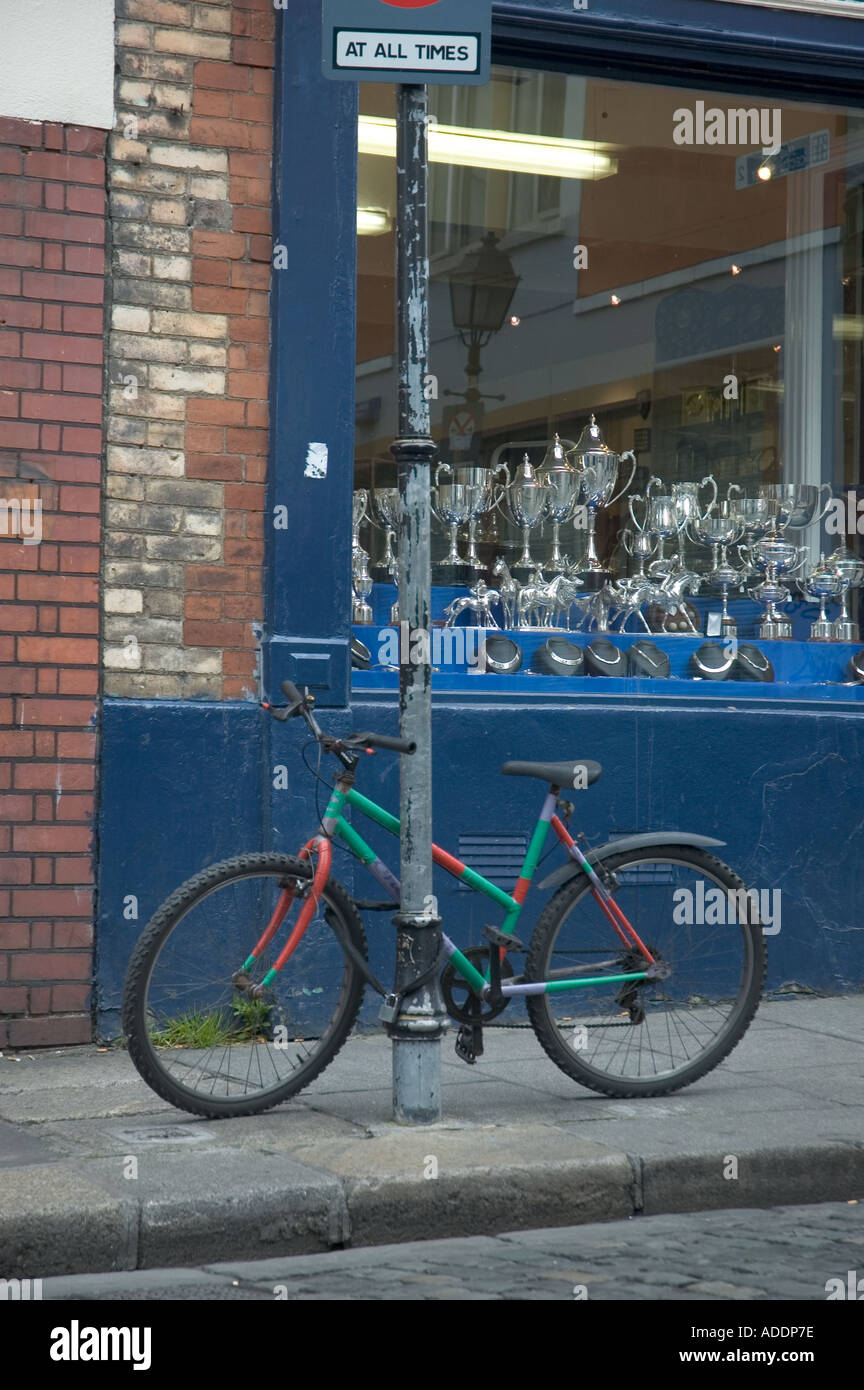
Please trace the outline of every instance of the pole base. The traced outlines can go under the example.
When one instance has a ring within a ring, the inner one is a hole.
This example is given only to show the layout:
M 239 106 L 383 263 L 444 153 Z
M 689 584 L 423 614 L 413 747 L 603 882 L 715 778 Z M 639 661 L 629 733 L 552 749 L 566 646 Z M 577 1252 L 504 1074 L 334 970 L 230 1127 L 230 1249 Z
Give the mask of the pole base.
M 433 1037 L 408 1039 L 397 1037 L 393 1038 L 393 1114 L 395 1122 L 407 1125 L 435 1124 L 441 1120 L 442 1110 L 440 1075 L 440 1034 Z
M 833 624 L 833 640 L 841 642 L 856 642 L 860 640 L 860 633 L 859 624 L 851 621 L 845 621 L 838 619 Z

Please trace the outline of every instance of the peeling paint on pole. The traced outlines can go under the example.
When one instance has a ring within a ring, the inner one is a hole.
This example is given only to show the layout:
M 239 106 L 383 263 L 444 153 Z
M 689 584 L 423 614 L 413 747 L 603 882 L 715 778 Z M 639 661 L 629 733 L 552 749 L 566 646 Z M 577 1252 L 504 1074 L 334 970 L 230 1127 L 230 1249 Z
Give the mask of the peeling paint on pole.
M 429 352 L 427 95 L 425 86 L 398 87 L 397 190 L 397 282 L 399 313 L 399 438 L 391 448 L 397 463 L 400 498 L 399 541 L 399 612 L 411 630 L 430 630 L 430 465 L 437 450 L 430 436 L 430 407 L 425 390 Z M 431 775 L 431 652 L 425 651 L 422 663 L 400 663 L 400 732 L 417 744 L 417 754 L 400 759 L 401 897 L 397 939 L 395 992 L 399 993 L 425 972 L 431 976 L 422 987 L 404 999 L 400 1015 L 390 1029 L 393 1040 L 394 1117 L 407 1123 L 429 1123 L 440 1119 L 440 1040 L 445 1018 L 436 971 L 431 972 L 440 951 L 440 920 L 428 908 L 433 898 Z

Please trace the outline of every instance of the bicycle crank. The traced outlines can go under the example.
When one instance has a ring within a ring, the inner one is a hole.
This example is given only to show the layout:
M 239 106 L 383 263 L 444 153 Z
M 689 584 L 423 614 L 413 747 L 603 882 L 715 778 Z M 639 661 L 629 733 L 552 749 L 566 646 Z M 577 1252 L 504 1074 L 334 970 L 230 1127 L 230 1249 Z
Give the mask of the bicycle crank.
M 448 962 L 441 974 L 440 981 L 445 1004 L 449 1016 L 462 1023 L 481 1027 L 501 1014 L 509 1002 L 506 998 L 496 1005 L 491 1005 L 488 1001 L 478 999 L 471 987 L 454 966 Z M 474 946 L 465 950 L 463 954 L 475 968 L 485 975 L 489 965 L 489 946 Z M 502 980 L 512 978 L 514 973 L 507 957 L 501 962 L 500 971 Z

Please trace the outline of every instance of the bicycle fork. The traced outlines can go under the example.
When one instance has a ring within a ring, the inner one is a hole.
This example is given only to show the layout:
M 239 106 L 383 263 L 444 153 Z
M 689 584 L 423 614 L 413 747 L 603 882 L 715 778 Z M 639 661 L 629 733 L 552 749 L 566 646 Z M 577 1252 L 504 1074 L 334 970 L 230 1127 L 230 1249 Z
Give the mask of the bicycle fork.
M 313 854 L 317 854 L 317 862 L 307 895 L 289 938 L 273 965 L 258 985 L 250 986 L 249 972 L 280 928 L 294 901 L 296 894 L 296 884 L 284 887 L 268 924 L 259 941 L 232 980 L 236 988 L 247 991 L 253 999 L 259 998 L 282 969 L 299 944 L 318 907 L 323 890 L 329 876 L 332 860 L 332 846 L 326 836 L 320 835 L 305 843 L 298 856 L 299 860 L 310 860 Z

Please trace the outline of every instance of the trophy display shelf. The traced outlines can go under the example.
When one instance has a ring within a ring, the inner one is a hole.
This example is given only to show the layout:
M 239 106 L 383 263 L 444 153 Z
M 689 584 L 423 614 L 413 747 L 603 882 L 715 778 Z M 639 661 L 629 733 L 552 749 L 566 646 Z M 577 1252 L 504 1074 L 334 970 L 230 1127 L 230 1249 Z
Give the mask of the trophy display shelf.
M 753 644 L 775 670 L 775 680 L 694 680 L 691 656 L 707 642 L 704 636 L 653 635 L 649 638 L 640 633 L 561 633 L 567 642 L 582 649 L 599 640 L 608 641 L 626 655 L 633 646 L 650 640 L 669 660 L 669 677 L 626 676 L 550 675 L 538 669 L 537 651 L 549 641 L 549 630 L 503 629 L 493 635 L 511 639 L 521 651 L 521 667 L 511 675 L 500 675 L 478 669 L 478 655 L 483 642 L 493 629 L 432 626 L 431 645 L 433 691 L 458 702 L 464 698 L 550 698 L 576 704 L 634 697 L 641 703 L 681 706 L 693 701 L 723 702 L 733 709 L 745 701 L 751 704 L 825 703 L 864 713 L 864 682 L 850 679 L 849 664 L 861 650 L 861 643 L 827 643 L 800 641 L 758 641 Z M 398 688 L 398 661 L 410 661 L 412 635 L 386 623 L 353 628 L 354 635 L 371 651 L 370 670 L 352 670 L 352 690 L 358 695 L 365 691 L 389 692 L 395 699 Z

